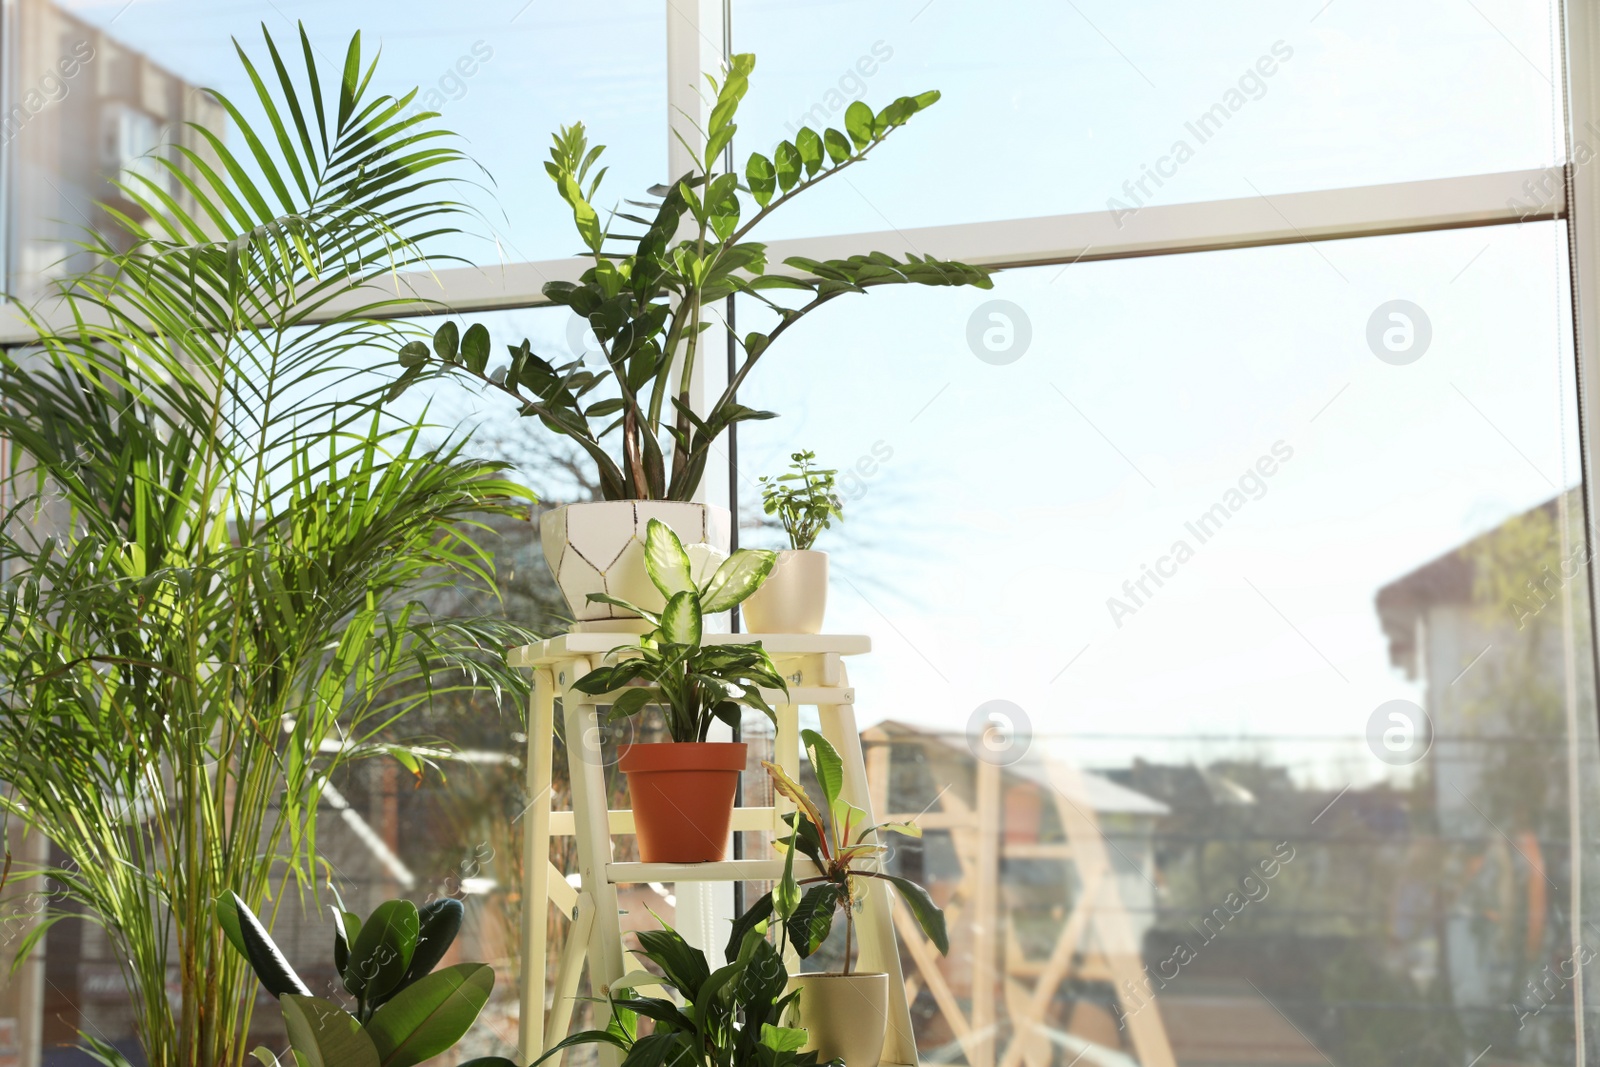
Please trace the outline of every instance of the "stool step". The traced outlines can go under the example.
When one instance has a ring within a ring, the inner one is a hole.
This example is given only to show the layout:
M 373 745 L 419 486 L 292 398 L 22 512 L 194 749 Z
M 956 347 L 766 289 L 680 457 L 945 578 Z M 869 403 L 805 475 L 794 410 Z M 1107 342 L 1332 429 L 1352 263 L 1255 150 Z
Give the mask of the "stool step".
M 770 831 L 778 824 L 774 814 L 774 808 L 769 806 L 753 806 L 734 808 L 731 828 L 736 831 Z M 554 836 L 572 836 L 575 832 L 575 816 L 571 810 L 549 812 L 549 833 Z M 631 834 L 635 832 L 632 809 L 613 809 L 608 812 L 609 830 L 614 834 Z
M 776 881 L 782 877 L 784 861 L 780 859 L 738 860 L 684 864 L 662 863 L 614 862 L 606 865 L 607 880 L 614 884 L 659 882 L 663 883 L 741 881 Z M 796 857 L 796 874 L 808 877 L 816 873 L 811 861 Z

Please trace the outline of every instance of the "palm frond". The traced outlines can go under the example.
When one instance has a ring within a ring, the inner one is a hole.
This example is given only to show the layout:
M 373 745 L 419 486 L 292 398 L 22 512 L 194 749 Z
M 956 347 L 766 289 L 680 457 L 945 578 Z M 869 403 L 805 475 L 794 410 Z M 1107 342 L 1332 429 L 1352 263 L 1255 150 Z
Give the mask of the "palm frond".
M 139 1037 L 152 1067 L 239 1067 L 245 1057 L 254 979 L 211 919 L 214 898 L 233 890 L 258 912 L 273 883 L 315 885 L 317 801 L 339 763 L 378 751 L 406 714 L 440 695 L 472 691 L 497 704 L 526 684 L 505 662 L 504 649 L 533 635 L 500 619 L 438 617 L 424 605 L 428 590 L 492 579 L 493 557 L 480 538 L 490 518 L 526 514 L 530 497 L 498 464 L 470 459 L 457 439 L 433 445 L 380 411 L 390 381 L 375 380 L 361 351 L 405 329 L 378 317 L 398 298 L 379 286 L 394 270 L 428 263 L 428 248 L 462 209 L 447 193 L 459 151 L 410 101 L 371 92 L 374 67 L 353 37 L 338 79 L 323 77 L 303 28 L 298 71 L 263 29 L 267 63 L 239 50 L 255 99 L 221 102 L 238 138 L 197 127 L 198 145 L 161 159 L 166 181 L 134 174 L 120 190 L 135 210 L 113 215 L 115 232 L 83 239 L 100 266 L 62 281 L 57 298 L 66 326 L 35 313 L 36 345 L 0 356 L 0 433 L 16 443 L 17 465 L 3 475 L 29 490 L 34 511 L 57 527 L 50 538 L 23 521 L 0 526 L 0 555 L 10 575 L 0 594 L 0 778 L 9 783 L 0 810 L 45 834 L 69 859 L 45 873 L 110 936 L 134 999 Z M 168 966 L 182 975 L 176 1004 L 167 997 Z M 352 309 L 322 322 L 336 299 Z

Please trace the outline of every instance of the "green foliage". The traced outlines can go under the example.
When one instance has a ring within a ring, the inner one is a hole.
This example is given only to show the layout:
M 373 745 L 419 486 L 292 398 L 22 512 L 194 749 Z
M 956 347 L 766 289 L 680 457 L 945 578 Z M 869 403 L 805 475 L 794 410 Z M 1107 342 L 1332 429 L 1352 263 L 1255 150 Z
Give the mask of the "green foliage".
M 706 741 L 712 722 L 719 719 L 736 728 L 744 706 L 761 711 L 775 723 L 775 713 L 760 692 L 761 687 L 787 692 L 787 684 L 759 643 L 703 645 L 703 616 L 732 608 L 756 590 L 773 567 L 775 554 L 764 550 L 741 550 L 730 555 L 704 583 L 694 582 L 691 560 L 676 535 L 659 520 L 648 523 L 645 559 L 647 572 L 668 603 L 659 615 L 605 594 L 590 594 L 590 599 L 615 604 L 640 615 L 655 627 L 634 645 L 619 646 L 610 655 L 623 659 L 590 672 L 574 684 L 588 695 L 615 694 L 607 714 L 608 721 L 636 714 L 648 705 L 662 706 L 674 742 Z
M 348 760 L 392 751 L 383 738 L 412 710 L 454 692 L 514 697 L 527 687 L 502 652 L 532 635 L 499 619 L 434 616 L 418 600 L 430 590 L 492 580 L 493 556 L 475 539 L 486 520 L 525 515 L 530 495 L 494 464 L 466 458 L 459 442 L 425 447 L 419 428 L 383 418 L 384 383 L 349 354 L 395 341 L 393 270 L 423 263 L 427 245 L 459 207 L 441 196 L 442 167 L 461 158 L 410 100 L 371 92 L 374 69 L 353 37 L 342 72 L 327 78 L 303 32 L 296 58 L 265 37 L 265 64 L 239 52 L 264 119 L 254 124 L 227 98 L 231 135 L 195 128 L 191 142 L 151 161 L 164 175 L 128 177 L 120 198 L 139 207 L 83 240 L 99 268 L 61 281 L 48 322 L 30 312 L 36 343 L 0 353 L 0 432 L 17 446 L 8 486 L 29 493 L 0 532 L 0 749 L 1 809 L 51 840 L 68 858 L 57 867 L 16 872 L 53 878 L 65 900 L 40 927 L 72 914 L 100 924 L 124 970 L 145 1060 L 154 1067 L 237 1067 L 245 1058 L 253 986 L 244 954 L 264 929 L 216 921 L 218 899 L 231 891 L 257 911 L 280 876 L 274 900 L 317 886 L 317 806 L 328 780 Z
M 836 749 L 818 732 L 804 729 L 801 736 L 824 796 L 820 805 L 776 763 L 762 761 L 778 793 L 793 802 L 798 810 L 783 817 L 792 831 L 774 843 L 785 855 L 785 872 L 774 890 L 762 896 L 735 924 L 728 948 L 777 914 L 788 942 L 803 959 L 812 955 L 829 936 L 835 914 L 842 909 L 846 920 L 844 973 L 851 973 L 854 914 L 863 901 L 861 878 L 879 879 L 893 886 L 924 933 L 943 955 L 949 948 L 945 917 L 926 890 L 912 881 L 881 872 L 877 858 L 887 849 L 875 839 L 880 831 L 921 838 L 921 828 L 913 823 L 884 823 L 862 827 L 865 813 L 843 799 L 843 762 Z M 797 853 L 809 859 L 819 874 L 796 880 L 793 860 Z
M 392 900 L 380 905 L 364 923 L 335 909 L 335 964 L 346 988 L 356 999 L 356 1012 L 350 1014 L 334 1003 L 312 996 L 246 904 L 232 893 L 218 908 L 219 924 L 228 928 L 227 914 L 244 933 L 245 953 L 262 985 L 280 999 L 293 1051 L 303 1063 L 342 1067 L 369 1064 L 373 1067 L 411 1067 L 452 1047 L 466 1033 L 486 1003 L 494 983 L 493 969 L 483 964 L 462 964 L 433 972 L 459 931 L 463 910 L 459 901 L 445 897 L 419 909 L 409 900 Z M 360 930 L 352 942 L 347 933 L 352 925 Z
M 835 469 L 814 469 L 815 452 L 805 451 L 791 454 L 791 471 L 775 477 L 761 476 L 764 513 L 778 516 L 788 537 L 792 549 L 799 551 L 811 549 L 822 530 L 830 528 L 834 518 L 843 521 L 842 501 L 835 490 Z
M 608 1045 L 621 1050 L 623 1067 L 817 1067 L 817 1053 L 799 1051 L 806 1039 L 806 1031 L 784 1026 L 783 1017 L 800 992 L 786 992 L 788 977 L 780 953 L 766 938 L 766 924 L 755 923 L 729 948 L 726 965 L 712 971 L 704 954 L 670 927 L 638 934 L 643 954 L 663 972 L 663 980 L 647 972 L 635 972 L 612 985 L 609 996 L 610 1020 L 605 1028 L 576 1033 L 549 1049 L 536 1064 L 572 1046 Z M 634 992 L 638 987 L 664 984 L 677 998 L 640 996 Z M 650 1020 L 651 1032 L 641 1035 L 641 1020 Z
M 595 465 L 604 498 L 692 500 L 716 439 L 733 424 L 776 416 L 736 403 L 737 390 L 771 344 L 795 323 L 838 296 L 888 284 L 992 286 L 987 269 L 914 255 L 899 260 L 880 251 L 823 261 L 791 256 L 783 272 L 769 274 L 765 245 L 747 239 L 754 228 L 793 198 L 864 160 L 889 135 L 939 98 L 937 91 L 899 98 L 877 113 L 858 100 L 846 111 L 846 131 L 803 128 L 769 157 L 752 154 L 742 174 L 718 169 L 756 61 L 751 54 L 734 55 L 721 83 L 708 76 L 714 100 L 697 166 L 650 202 L 628 202 L 646 213 L 614 210 L 604 225 L 594 203 L 605 169 L 594 170 L 605 146 L 590 146 L 582 123 L 556 133 L 545 170 L 571 210 L 575 226 L 593 264 L 577 282 L 546 283 L 543 295 L 588 321 L 605 355 L 606 369 L 592 372 L 581 359 L 558 364 L 533 353 L 527 340 L 508 346 L 509 363 L 487 374 L 485 361 L 452 361 L 440 344 L 457 333 L 454 323 L 440 327 L 433 350 L 417 342 L 399 349 L 401 366 L 418 373 L 432 360 L 439 369 L 465 376 L 512 399 L 521 414 L 579 445 Z M 687 404 L 703 332 L 711 325 L 715 303 L 736 295 L 754 299 L 780 316 L 776 328 L 735 339 L 744 352 L 741 363 L 702 419 Z M 799 307 L 780 305 L 765 294 L 776 289 L 799 293 Z M 619 221 L 639 232 L 614 232 Z

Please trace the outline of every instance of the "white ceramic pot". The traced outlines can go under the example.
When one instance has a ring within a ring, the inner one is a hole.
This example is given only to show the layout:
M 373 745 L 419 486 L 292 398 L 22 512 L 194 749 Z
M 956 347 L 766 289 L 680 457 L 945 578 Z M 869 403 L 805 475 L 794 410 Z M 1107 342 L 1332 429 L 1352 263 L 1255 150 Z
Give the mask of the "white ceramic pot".
M 605 593 L 655 612 L 665 607 L 664 599 L 650 580 L 644 564 L 644 544 L 650 519 L 660 520 L 675 532 L 693 561 L 696 580 L 703 581 L 728 555 L 731 527 L 728 509 L 703 504 L 665 501 L 603 501 L 572 504 L 544 513 L 539 530 L 545 558 L 574 616 L 585 631 L 639 631 L 645 627 L 638 617 L 610 604 L 589 602 L 589 593 Z
M 790 988 L 801 990 L 797 1012 L 798 1024 L 809 1032 L 805 1051 L 817 1051 L 820 1063 L 839 1057 L 847 1067 L 877 1067 L 882 1054 L 886 1029 L 888 980 L 885 973 L 849 974 L 813 974 L 790 975 Z
M 785 550 L 778 553 L 775 566 L 765 581 L 741 606 L 741 616 L 746 632 L 773 634 L 813 634 L 822 632 L 827 599 L 829 570 L 827 553 L 813 550 Z

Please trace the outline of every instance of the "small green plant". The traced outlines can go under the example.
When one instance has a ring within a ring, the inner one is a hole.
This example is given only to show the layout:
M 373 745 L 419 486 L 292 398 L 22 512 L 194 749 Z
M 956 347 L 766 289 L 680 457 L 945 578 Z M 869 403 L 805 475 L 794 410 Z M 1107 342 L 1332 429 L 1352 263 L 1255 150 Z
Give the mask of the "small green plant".
M 797 804 L 797 811 L 784 817 L 793 832 L 773 843 L 785 853 L 784 875 L 775 889 L 762 897 L 735 924 L 730 947 L 777 912 L 788 940 L 802 959 L 815 952 L 830 933 L 836 912 L 843 909 L 846 925 L 843 973 L 851 974 L 854 916 L 863 899 L 862 878 L 886 881 L 895 888 L 921 929 L 943 955 L 949 952 L 945 916 L 924 888 L 906 878 L 885 874 L 870 862 L 887 850 L 875 840 L 880 831 L 921 838 L 921 828 L 913 823 L 864 824 L 866 813 L 842 798 L 843 762 L 835 748 L 818 732 L 806 729 L 801 736 L 825 798 L 822 806 L 815 803 L 802 786 L 771 761 L 762 761 L 778 793 Z M 812 861 L 819 874 L 795 880 L 793 859 L 797 853 Z
M 788 537 L 791 548 L 797 551 L 810 550 L 823 529 L 829 529 L 834 519 L 843 522 L 842 501 L 835 490 L 836 469 L 814 469 L 815 452 L 807 451 L 791 453 L 791 471 L 775 477 L 761 476 L 764 512 L 768 515 L 778 517 Z
M 704 616 L 735 607 L 756 590 L 775 564 L 775 553 L 763 550 L 740 550 L 730 555 L 703 584 L 694 581 L 691 560 L 678 537 L 663 523 L 652 519 L 647 526 L 645 564 L 650 578 L 667 602 L 659 614 L 605 594 L 590 594 L 590 599 L 620 606 L 647 620 L 654 627 L 634 645 L 621 646 L 611 654 L 629 657 L 590 672 L 574 684 L 577 689 L 592 696 L 617 692 L 607 714 L 607 721 L 628 717 L 653 704 L 661 707 L 674 742 L 704 742 L 717 718 L 737 728 L 743 706 L 758 710 L 775 722 L 775 713 L 760 692 L 761 687 L 787 692 L 787 685 L 760 643 L 703 645 Z
M 495 978 L 488 964 L 464 963 L 434 971 L 459 932 L 464 911 L 459 901 L 445 897 L 419 908 L 409 900 L 391 900 L 379 905 L 364 922 L 341 905 L 334 907 L 334 962 L 346 992 L 356 1000 L 354 1014 L 329 1000 L 315 996 L 288 962 L 256 915 L 232 892 L 216 901 L 217 920 L 229 942 L 246 958 L 263 986 L 280 1000 L 296 1067 L 410 1067 L 450 1049 L 467 1032 L 488 1000 Z M 273 1052 L 259 1046 L 251 1053 L 263 1067 L 279 1067 Z M 477 1059 L 462 1067 L 496 1067 L 497 1059 Z
M 727 954 L 727 965 L 712 971 L 703 952 L 689 945 L 672 927 L 637 933 L 643 954 L 662 971 L 662 979 L 646 971 L 633 972 L 609 987 L 611 1018 L 606 1028 L 574 1034 L 549 1049 L 536 1064 L 576 1045 L 609 1045 L 623 1051 L 623 1067 L 817 1067 L 818 1053 L 800 1051 L 807 1039 L 807 1031 L 782 1025 L 784 1014 L 800 993 L 786 991 L 788 979 L 780 953 L 766 937 L 765 922 L 751 923 Z M 664 997 L 640 997 L 633 990 L 646 985 L 663 985 L 676 993 L 680 1004 Z M 653 1021 L 652 1032 L 643 1035 L 638 1031 L 641 1018 Z

